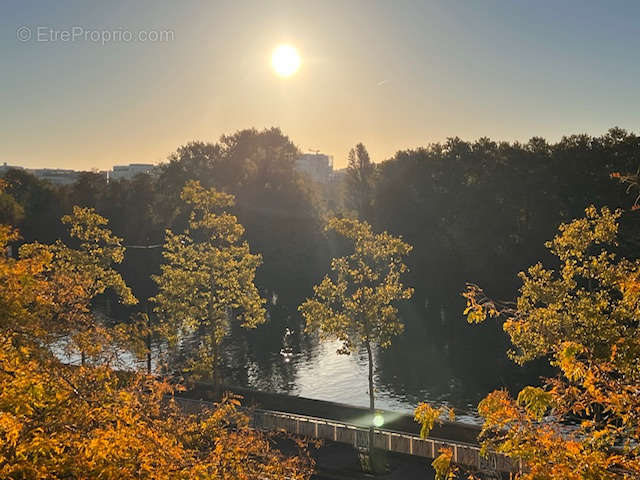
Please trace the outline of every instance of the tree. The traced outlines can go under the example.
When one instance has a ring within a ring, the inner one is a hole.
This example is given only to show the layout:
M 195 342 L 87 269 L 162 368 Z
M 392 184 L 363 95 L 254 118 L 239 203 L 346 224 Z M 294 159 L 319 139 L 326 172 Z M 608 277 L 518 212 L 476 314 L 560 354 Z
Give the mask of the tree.
M 411 250 L 411 246 L 386 232 L 375 234 L 369 224 L 357 220 L 332 218 L 328 223 L 327 230 L 333 230 L 353 243 L 353 254 L 333 259 L 331 264 L 332 278 L 328 275 L 314 289 L 314 296 L 303 303 L 299 308 L 305 320 L 308 332 L 318 332 L 321 338 L 336 338 L 343 343 L 338 352 L 345 355 L 364 347 L 367 351 L 369 371 L 368 375 L 370 410 L 375 409 L 372 348 L 376 345 L 384 348 L 390 345 L 392 338 L 402 332 L 404 326 L 399 319 L 396 304 L 399 300 L 408 299 L 412 296 L 413 290 L 402 285 L 401 276 L 407 269 L 404 260 Z
M 158 215 L 167 219 L 167 224 L 175 231 L 182 231 L 186 226 L 187 220 L 184 210 L 180 210 L 179 194 L 187 180 L 197 180 L 206 188 L 213 188 L 233 194 L 236 200 L 231 211 L 245 228 L 245 238 L 255 250 L 261 252 L 263 264 L 257 274 L 256 283 L 262 291 L 275 292 L 283 304 L 296 307 L 321 273 L 320 266 L 329 258 L 322 233 L 322 220 L 308 190 L 295 171 L 295 162 L 300 152 L 290 139 L 276 127 L 262 130 L 246 129 L 221 137 L 216 143 L 192 142 L 180 147 L 169 159 L 168 163 L 160 165 L 156 188 L 159 194 Z
M 161 268 L 161 274 L 153 277 L 158 286 L 158 293 L 152 300 L 156 303 L 155 311 L 169 324 L 171 344 L 183 346 L 182 353 L 186 370 L 198 375 L 212 376 L 218 392 L 221 381 L 220 366 L 220 345 L 228 330 L 231 318 L 240 320 L 243 327 L 254 328 L 265 321 L 264 302 L 254 284 L 255 273 L 261 262 L 261 255 L 251 254 L 247 241 L 241 241 L 244 230 L 235 217 L 225 212 L 234 202 L 233 196 L 213 189 L 206 189 L 196 181 L 190 181 L 184 186 L 181 197 L 191 208 L 189 227 L 183 234 L 175 234 L 167 229 L 163 255 L 165 262 Z
M 488 299 L 479 287 L 470 285 L 464 295 L 467 299 L 467 316 L 471 323 L 484 321 L 488 316 L 504 318 L 503 327 L 514 345 L 509 355 L 520 364 L 539 358 L 546 358 L 560 371 L 556 377 L 548 379 L 542 387 L 527 386 L 514 399 L 504 390 L 492 392 L 478 405 L 478 412 L 485 419 L 482 431 L 483 448 L 496 450 L 524 463 L 524 469 L 519 475 L 520 479 L 581 480 L 599 478 L 622 479 L 638 478 L 640 471 L 640 338 L 637 334 L 640 299 L 640 262 L 617 257 L 615 251 L 620 212 L 588 207 L 585 217 L 560 226 L 559 233 L 547 246 L 560 263 L 557 270 L 546 269 L 539 262 L 520 275 L 522 286 L 516 304 L 502 304 Z
M 56 330 L 55 319 L 65 322 L 57 314 L 60 308 L 57 294 L 66 286 L 65 300 L 72 304 L 86 302 L 85 291 L 93 288 L 73 283 L 86 278 L 76 275 L 58 285 L 60 277 L 48 275 L 53 257 L 48 249 L 36 249 L 30 257 L 15 259 L 0 254 L 0 477 L 4 479 L 65 479 L 74 478 L 110 480 L 129 478 L 164 480 L 201 479 L 211 478 L 233 480 L 241 478 L 253 480 L 286 478 L 305 480 L 311 475 L 311 463 L 306 455 L 286 456 L 275 449 L 271 438 L 249 428 L 248 418 L 237 409 L 238 401 L 232 397 L 197 415 L 186 415 L 172 399 L 177 388 L 161 380 L 136 374 L 117 374 L 106 365 L 73 367 L 64 364 L 45 346 L 50 340 L 49 326 Z M 15 238 L 18 232 L 5 225 L 0 225 L 0 251 Z
M 123 260 L 124 252 L 120 238 L 114 235 L 107 227 L 108 221 L 90 208 L 73 207 L 73 213 L 62 218 L 63 223 L 69 225 L 70 238 L 77 243 L 77 248 L 70 247 L 59 240 L 51 245 L 36 243 L 22 245 L 19 251 L 21 261 L 41 262 L 40 267 L 45 278 L 54 289 L 49 292 L 52 304 L 56 306 L 51 322 L 58 327 L 50 331 L 51 343 L 66 340 L 68 351 L 81 350 L 83 364 L 86 353 L 95 354 L 101 353 L 114 337 L 105 327 L 113 326 L 105 311 L 98 313 L 92 304 L 97 297 L 111 290 L 121 302 L 132 305 L 138 302 L 114 266 Z
M 21 220 L 24 216 L 24 208 L 17 202 L 13 196 L 6 192 L 7 182 L 0 177 L 0 224 L 15 224 Z
M 371 160 L 368 152 L 366 148 L 362 143 L 359 143 L 349 151 L 346 182 L 347 189 L 346 193 L 348 205 L 357 212 L 359 219 L 364 220 L 371 221 L 373 214 L 373 196 L 375 167 Z
M 67 211 L 65 199 L 61 192 L 45 181 L 39 179 L 24 169 L 9 169 L 3 175 L 6 185 L 6 193 L 12 196 L 20 206 L 23 212 L 21 218 L 6 219 L 4 223 L 19 228 L 21 236 L 26 242 L 39 241 L 45 243 L 51 243 L 64 234 L 64 229 L 59 220 Z

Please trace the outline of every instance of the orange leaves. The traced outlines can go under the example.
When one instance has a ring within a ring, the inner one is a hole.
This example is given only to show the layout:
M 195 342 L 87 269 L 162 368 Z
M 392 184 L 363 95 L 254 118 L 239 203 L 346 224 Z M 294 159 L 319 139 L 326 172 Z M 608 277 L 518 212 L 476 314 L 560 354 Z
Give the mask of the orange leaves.
M 74 215 L 64 219 L 71 224 L 72 234 L 82 241 L 81 250 L 73 250 L 60 243 L 50 246 L 35 244 L 24 246 L 19 261 L 0 254 L 0 479 L 39 480 L 61 478 L 115 480 L 133 478 L 154 480 L 217 479 L 222 480 L 284 478 L 308 480 L 311 462 L 305 455 L 286 457 L 272 447 L 270 438 L 248 428 L 248 418 L 238 411 L 238 400 L 231 398 L 212 408 L 211 412 L 196 417 L 183 414 L 170 398 L 179 388 L 158 380 L 134 374 L 116 374 L 105 366 L 79 368 L 62 365 L 50 350 L 57 340 L 72 338 L 90 354 L 100 352 L 111 341 L 113 333 L 92 319 L 88 302 L 107 288 L 114 288 L 124 301 L 131 301 L 130 291 L 111 267 L 121 256 L 120 240 L 103 227 L 107 222 L 89 209 L 74 209 Z M 17 238 L 17 233 L 9 227 L 0 226 L 0 250 Z
M 501 315 L 505 318 L 503 326 L 515 348 L 511 356 L 520 363 L 539 358 L 547 358 L 559 371 L 558 376 L 547 380 L 544 388 L 527 387 L 520 392 L 516 401 L 505 391 L 495 391 L 479 403 L 478 411 L 484 419 L 482 434 L 483 448 L 497 450 L 525 463 L 526 469 L 520 475 L 520 479 L 575 480 L 638 478 L 640 463 L 640 339 L 636 333 L 640 296 L 640 262 L 617 258 L 608 248 L 615 246 L 620 212 L 589 207 L 584 218 L 562 225 L 558 235 L 547 245 L 558 258 L 560 266 L 557 271 L 546 269 L 538 263 L 519 275 L 523 282 L 515 307 L 502 307 L 487 299 L 479 288 L 472 286 L 464 293 L 472 320 Z
M 174 389 L 166 383 L 136 375 L 120 379 L 106 367 L 76 368 L 61 366 L 54 358 L 42 358 L 32 348 L 18 349 L 9 337 L 3 337 L 3 347 L 0 352 L 0 478 L 21 479 L 79 478 L 109 480 L 128 478 L 171 480 L 198 478 L 219 478 L 224 480 L 271 478 L 307 479 L 310 474 L 309 462 L 304 455 L 290 458 L 273 449 L 269 438 L 248 428 L 248 420 L 238 409 L 238 399 L 231 398 L 199 416 L 184 415 L 168 397 Z

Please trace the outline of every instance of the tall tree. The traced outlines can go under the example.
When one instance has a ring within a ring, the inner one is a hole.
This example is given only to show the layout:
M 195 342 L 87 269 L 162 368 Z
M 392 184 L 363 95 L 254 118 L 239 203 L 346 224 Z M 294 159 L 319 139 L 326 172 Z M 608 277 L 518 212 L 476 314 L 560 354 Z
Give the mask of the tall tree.
M 172 334 L 170 339 L 174 345 L 181 345 L 186 370 L 196 374 L 213 377 L 217 392 L 221 384 L 220 361 L 220 345 L 228 330 L 231 318 L 240 320 L 243 327 L 254 328 L 265 321 L 264 302 L 254 284 L 255 273 L 261 262 L 261 255 L 251 254 L 247 241 L 241 241 L 244 230 L 235 217 L 226 212 L 233 204 L 234 196 L 202 187 L 198 181 L 188 181 L 180 196 L 191 208 L 188 228 L 182 235 L 167 231 L 163 254 L 165 263 L 161 266 L 161 274 L 153 277 L 158 286 L 158 294 L 152 299 L 156 305 L 155 310 L 170 326 Z
M 169 162 L 160 166 L 157 184 L 159 197 L 158 214 L 165 217 L 172 229 L 181 231 L 186 227 L 187 215 L 180 205 L 179 193 L 187 180 L 198 180 L 206 188 L 214 187 L 218 190 L 233 194 L 236 200 L 232 211 L 244 227 L 247 240 L 263 257 L 263 265 L 257 275 L 256 282 L 263 291 L 276 292 L 281 302 L 296 306 L 320 274 L 320 265 L 327 257 L 320 216 L 310 195 L 294 169 L 299 150 L 277 127 L 264 130 L 247 129 L 223 136 L 215 143 L 193 142 L 181 147 L 169 157 Z
M 356 220 L 332 218 L 326 228 L 336 232 L 347 239 L 353 246 L 353 254 L 333 259 L 331 264 L 332 276 L 327 275 L 314 289 L 314 296 L 303 303 L 299 308 L 306 322 L 308 331 L 320 333 L 321 338 L 336 338 L 343 343 L 338 353 L 345 354 L 364 348 L 367 353 L 369 370 L 368 374 L 370 409 L 375 409 L 373 347 L 377 345 L 384 348 L 389 346 L 394 336 L 402 332 L 403 326 L 398 316 L 397 301 L 411 298 L 414 289 L 404 287 L 400 277 L 407 269 L 404 260 L 411 250 L 411 246 L 386 232 L 375 234 L 369 224 Z
M 375 166 L 371 161 L 369 154 L 364 144 L 359 143 L 349 151 L 346 182 L 346 196 L 348 206 L 356 211 L 361 220 L 371 221 L 373 217 L 373 198 Z

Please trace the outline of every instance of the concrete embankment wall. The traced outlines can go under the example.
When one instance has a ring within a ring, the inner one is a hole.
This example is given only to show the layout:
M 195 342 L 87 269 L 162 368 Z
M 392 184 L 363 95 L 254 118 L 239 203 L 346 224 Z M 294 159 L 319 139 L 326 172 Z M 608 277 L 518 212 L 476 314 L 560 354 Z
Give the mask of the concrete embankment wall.
M 371 415 L 368 409 L 339 403 L 282 394 L 256 391 L 244 388 L 227 386 L 225 389 L 243 397 L 243 406 L 248 407 L 254 406 L 261 409 L 285 412 L 336 421 L 367 428 L 371 425 Z M 478 426 L 455 422 L 445 422 L 441 425 L 436 425 L 429 435 L 432 437 L 472 444 L 477 444 L 477 437 L 480 431 Z M 421 427 L 414 421 L 412 416 L 402 413 L 382 410 L 385 421 L 383 429 L 418 435 Z M 207 400 L 214 400 L 212 385 L 205 383 L 196 383 L 192 388 L 181 395 L 189 398 Z

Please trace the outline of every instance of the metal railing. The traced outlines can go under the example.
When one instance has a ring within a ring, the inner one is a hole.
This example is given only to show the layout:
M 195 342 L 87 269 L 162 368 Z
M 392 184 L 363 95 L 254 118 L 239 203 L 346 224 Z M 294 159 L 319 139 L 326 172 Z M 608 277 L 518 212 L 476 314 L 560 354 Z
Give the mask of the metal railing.
M 456 464 L 481 471 L 504 472 L 517 472 L 520 466 L 513 464 L 507 456 L 492 452 L 483 455 L 480 448 L 476 445 L 431 437 L 423 438 L 417 435 L 376 428 L 373 435 L 374 448 L 431 459 L 436 458 L 442 449 L 450 449 L 452 453 L 452 461 Z M 268 410 L 254 409 L 247 412 L 251 415 L 251 426 L 262 431 L 281 431 L 308 438 L 325 440 L 352 445 L 357 449 L 369 448 L 369 429 L 341 422 L 308 416 Z M 204 407 L 211 407 L 211 403 L 206 401 L 175 397 L 178 404 L 189 413 L 196 413 Z

